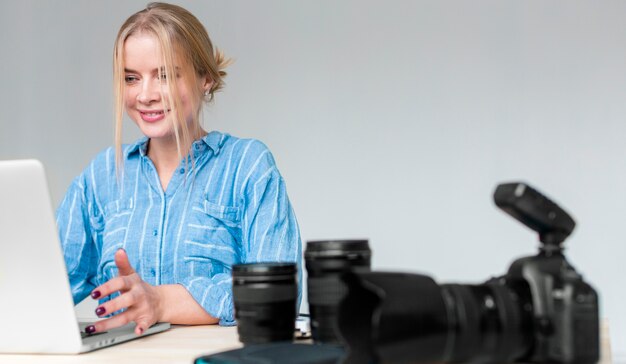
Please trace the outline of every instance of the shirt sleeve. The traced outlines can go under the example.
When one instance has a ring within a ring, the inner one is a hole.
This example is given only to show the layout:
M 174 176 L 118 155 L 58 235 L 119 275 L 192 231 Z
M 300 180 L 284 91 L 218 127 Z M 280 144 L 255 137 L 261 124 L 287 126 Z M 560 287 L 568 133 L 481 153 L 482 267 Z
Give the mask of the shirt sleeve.
M 235 325 L 233 301 L 232 300 L 232 277 L 230 273 L 222 273 L 209 277 L 186 277 L 179 283 L 184 286 L 195 300 L 212 316 L 220 319 L 219 324 L 223 326 L 231 326 Z
M 95 209 L 91 208 L 86 197 L 85 181 L 82 175 L 73 181 L 56 212 L 59 234 L 74 302 L 76 304 L 83 300 L 95 287 L 95 278 L 97 262 L 97 254 L 92 232 L 91 220 L 98 221 L 99 215 Z M 93 210 L 91 215 L 88 211 Z
M 288 198 L 285 183 L 275 165 L 273 158 L 266 148 L 257 153 L 259 162 L 254 164 L 248 172 L 249 178 L 242 184 L 241 239 L 240 259 L 242 263 L 265 262 L 292 262 L 297 263 L 299 284 L 297 305 L 299 309 L 301 294 L 300 284 L 302 280 L 301 244 L 299 229 L 294 212 Z M 220 325 L 235 325 L 232 289 L 232 276 L 230 271 L 217 274 L 211 277 L 188 277 L 181 282 L 200 305 L 211 315 L 220 319 Z
M 298 274 L 298 289 L 297 310 L 299 310 L 302 291 L 302 252 L 300 232 L 296 217 L 288 196 L 285 182 L 277 168 L 270 152 L 266 150 L 264 157 L 256 169 L 255 177 L 250 179 L 245 186 L 245 208 L 242 221 L 243 252 L 242 263 L 265 262 L 292 262 L 297 264 Z
M 242 230 L 244 250 L 245 254 L 243 258 L 243 263 L 262 262 L 289 262 L 300 263 L 301 247 L 299 230 L 296 218 L 288 198 L 284 181 L 275 166 L 271 166 L 262 176 L 247 188 L 246 205 L 243 218 Z

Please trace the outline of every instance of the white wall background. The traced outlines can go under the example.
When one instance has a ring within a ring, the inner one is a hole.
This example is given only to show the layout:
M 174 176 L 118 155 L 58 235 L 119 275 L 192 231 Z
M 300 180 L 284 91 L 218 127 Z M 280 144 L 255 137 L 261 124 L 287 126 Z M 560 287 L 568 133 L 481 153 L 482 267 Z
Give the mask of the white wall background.
M 603 316 L 609 319 L 615 361 L 626 360 L 626 318 L 621 308 L 626 301 L 624 285 L 626 190 L 626 1 L 439 1 L 310 0 L 220 1 L 175 1 L 201 18 L 216 45 L 237 61 L 230 68 L 226 88 L 206 114 L 206 127 L 263 140 L 273 151 L 295 207 L 304 239 L 368 237 L 374 251 L 373 268 L 428 273 L 441 282 L 481 282 L 490 276 L 503 273 L 514 258 L 535 253 L 538 239 L 527 229 L 495 208 L 490 197 L 497 182 L 523 179 L 545 192 L 573 214 L 579 225 L 567 243 L 569 259 L 601 293 Z M 96 153 L 112 143 L 111 53 L 116 31 L 127 16 L 145 6 L 145 1 L 25 1 L 0 1 L 0 111 L 0 159 L 35 157 L 45 162 L 55 206 L 68 185 Z M 131 125 L 126 135 L 128 142 L 139 134 Z

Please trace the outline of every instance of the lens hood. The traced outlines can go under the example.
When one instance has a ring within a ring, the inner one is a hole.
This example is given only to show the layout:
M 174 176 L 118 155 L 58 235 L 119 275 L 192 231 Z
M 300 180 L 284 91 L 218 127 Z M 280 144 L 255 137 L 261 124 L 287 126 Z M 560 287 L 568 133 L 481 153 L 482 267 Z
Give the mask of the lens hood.
M 341 276 L 349 291 L 339 305 L 338 320 L 338 327 L 348 349 L 348 353 L 345 363 L 350 364 L 373 362 L 391 362 L 395 363 L 408 362 L 417 357 L 421 358 L 423 362 L 436 361 L 444 356 L 448 331 L 447 314 L 440 288 L 432 278 L 423 275 L 387 272 L 350 272 Z

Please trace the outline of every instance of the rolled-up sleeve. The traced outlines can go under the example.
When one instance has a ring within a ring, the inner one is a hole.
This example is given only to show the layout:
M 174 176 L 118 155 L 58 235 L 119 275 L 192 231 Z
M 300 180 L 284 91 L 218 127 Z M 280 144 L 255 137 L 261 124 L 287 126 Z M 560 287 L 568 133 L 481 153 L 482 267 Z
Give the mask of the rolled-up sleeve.
M 223 326 L 231 326 L 235 324 L 232 294 L 232 277 L 230 273 L 222 273 L 209 277 L 195 277 L 191 276 L 184 279 L 180 282 L 189 292 L 194 299 L 212 316 L 220 320 L 219 324 Z
M 245 209 L 243 215 L 242 231 L 244 251 L 242 259 L 244 263 L 263 262 L 293 262 L 297 264 L 298 270 L 298 308 L 300 303 L 302 275 L 302 251 L 299 227 L 291 204 L 287 194 L 286 185 L 275 164 L 273 157 L 268 151 L 262 161 L 258 165 L 253 176 L 247 183 L 245 187 Z
M 298 225 L 288 198 L 284 181 L 276 169 L 272 167 L 258 180 L 248 188 L 247 201 L 243 222 L 243 235 L 246 248 L 244 262 L 268 262 L 272 261 L 291 262 L 299 262 L 301 250 L 300 238 Z
M 95 286 L 96 263 L 98 259 L 97 250 L 94 243 L 89 210 L 90 205 L 87 201 L 84 179 L 81 175 L 73 181 L 56 212 L 58 230 L 63 252 L 74 302 L 76 304 L 83 300 Z M 97 211 L 93 211 L 93 215 L 97 215 Z M 93 216 L 96 220 L 99 216 Z

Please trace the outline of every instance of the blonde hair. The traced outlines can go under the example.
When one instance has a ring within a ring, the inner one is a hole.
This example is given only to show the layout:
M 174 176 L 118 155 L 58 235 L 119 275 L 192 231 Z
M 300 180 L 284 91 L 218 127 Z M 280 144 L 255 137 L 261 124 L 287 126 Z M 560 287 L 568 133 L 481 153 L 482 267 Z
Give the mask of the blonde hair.
M 207 102 L 212 101 L 216 92 L 223 88 L 226 74 L 223 70 L 230 62 L 220 50 L 214 49 L 206 29 L 195 16 L 182 7 L 164 3 L 153 2 L 148 4 L 146 8 L 130 16 L 120 28 L 114 46 L 114 78 L 116 167 L 119 177 L 123 167 L 123 157 L 121 147 L 125 84 L 124 55 L 124 43 L 131 35 L 146 32 L 155 36 L 160 47 L 163 71 L 168 79 L 174 80 L 177 73 L 175 65 L 180 64 L 179 72 L 185 83 L 191 86 L 191 100 L 193 109 L 198 111 L 192 116 L 191 131 L 184 117 L 177 82 L 161 83 L 161 94 L 165 95 L 164 90 L 168 91 L 165 100 L 174 117 L 171 118 L 180 160 L 187 156 L 187 150 L 182 150 L 183 147 L 188 148 L 200 131 L 200 106 L 197 101 L 203 100 Z M 208 76 L 213 83 L 205 96 L 203 89 L 195 88 L 197 76 Z

